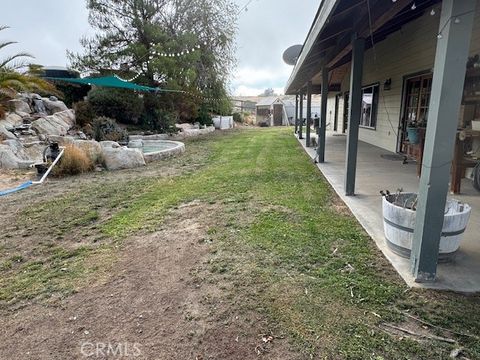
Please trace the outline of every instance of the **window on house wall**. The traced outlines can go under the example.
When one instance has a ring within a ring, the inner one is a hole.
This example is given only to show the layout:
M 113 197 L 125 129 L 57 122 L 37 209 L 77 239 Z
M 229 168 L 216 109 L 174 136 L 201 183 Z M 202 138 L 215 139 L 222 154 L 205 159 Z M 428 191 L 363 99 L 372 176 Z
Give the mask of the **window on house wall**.
M 362 88 L 362 111 L 360 121 L 360 126 L 365 128 L 374 129 L 376 128 L 377 112 L 378 108 L 379 84 L 374 84 Z

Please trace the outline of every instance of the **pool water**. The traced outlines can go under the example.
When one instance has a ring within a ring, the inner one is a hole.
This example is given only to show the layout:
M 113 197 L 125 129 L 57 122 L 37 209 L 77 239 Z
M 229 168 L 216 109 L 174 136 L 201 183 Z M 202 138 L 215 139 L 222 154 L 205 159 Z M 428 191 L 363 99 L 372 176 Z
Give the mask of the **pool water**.
M 156 144 L 147 144 L 145 141 L 143 148 L 143 153 L 151 153 L 166 150 L 175 148 L 177 145 L 174 143 L 169 143 L 165 142 L 163 143 L 157 142 L 154 143 Z

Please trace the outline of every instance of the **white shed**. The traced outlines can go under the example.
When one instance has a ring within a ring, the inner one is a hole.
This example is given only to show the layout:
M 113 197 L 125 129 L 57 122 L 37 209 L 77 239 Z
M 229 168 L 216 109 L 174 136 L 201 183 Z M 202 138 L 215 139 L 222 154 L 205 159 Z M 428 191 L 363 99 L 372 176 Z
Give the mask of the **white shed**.
M 260 100 L 256 105 L 256 123 L 260 126 L 284 126 L 293 124 L 295 113 L 295 106 L 293 102 L 286 98 L 278 97 L 267 97 Z

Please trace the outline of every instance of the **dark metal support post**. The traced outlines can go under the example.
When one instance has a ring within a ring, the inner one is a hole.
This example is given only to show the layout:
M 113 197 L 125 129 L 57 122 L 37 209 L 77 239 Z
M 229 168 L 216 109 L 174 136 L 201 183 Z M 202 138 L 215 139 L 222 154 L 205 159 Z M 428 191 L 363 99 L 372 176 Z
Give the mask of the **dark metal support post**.
M 311 111 L 312 89 L 312 84 L 310 80 L 307 84 L 307 104 L 306 125 L 306 147 L 310 147 L 311 145 L 311 126 L 312 122 Z
M 295 135 L 298 131 L 298 108 L 299 104 L 298 93 L 295 98 Z
M 321 109 L 320 122 L 319 126 L 317 130 L 318 134 L 317 157 L 318 163 L 323 163 L 325 160 L 326 126 L 327 112 L 328 90 L 329 85 L 328 76 L 328 68 L 324 66 L 322 69 L 322 75 L 321 98 Z
M 348 118 L 348 133 L 347 138 L 346 161 L 345 192 L 346 196 L 353 196 L 355 193 L 356 167 L 357 160 L 358 140 L 359 128 L 362 106 L 362 82 L 365 41 L 363 38 L 359 38 L 355 35 L 352 39 L 352 55 L 350 81 L 349 111 Z
M 301 91 L 299 95 L 300 96 L 299 113 L 299 127 L 298 131 L 299 136 L 298 137 L 299 139 L 303 139 L 303 132 L 302 134 L 303 128 L 303 94 Z
M 457 122 L 463 91 L 465 75 L 465 66 L 468 56 L 475 10 L 476 0 L 443 0 L 440 22 L 440 35 L 437 41 L 432 88 L 421 175 L 411 258 L 412 273 L 417 282 L 435 281 L 436 275 L 440 241 L 444 220 L 444 212 L 448 190 L 449 176 L 456 138 Z

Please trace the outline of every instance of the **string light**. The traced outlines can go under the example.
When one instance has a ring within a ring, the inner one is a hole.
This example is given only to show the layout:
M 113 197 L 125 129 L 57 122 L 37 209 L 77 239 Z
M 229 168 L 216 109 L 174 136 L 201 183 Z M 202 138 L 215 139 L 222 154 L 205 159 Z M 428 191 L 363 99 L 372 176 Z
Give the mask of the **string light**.
M 161 52 L 153 51 L 152 54 L 153 56 L 164 57 L 178 57 L 187 55 L 192 53 L 196 51 L 201 48 L 200 44 L 196 45 L 190 49 L 186 49 L 182 50 L 179 52 Z M 206 46 L 208 46 L 208 42 L 206 40 L 202 43 Z
M 430 13 L 431 16 L 434 16 L 436 13 L 435 9 L 433 7 Z
M 414 2 L 411 7 L 411 10 L 415 10 L 417 7 L 415 2 Z
M 135 80 L 142 74 L 138 73 L 135 76 L 130 79 L 126 79 L 122 78 L 119 76 L 115 74 L 113 75 L 120 80 L 127 82 L 130 82 Z
M 453 19 L 454 24 L 459 24 L 461 21 L 460 15 L 461 16 L 476 12 L 473 10 L 471 10 L 466 12 L 452 16 L 446 20 L 445 24 L 442 26 L 438 34 L 437 35 L 437 39 L 442 39 L 443 37 L 442 31 L 443 33 L 443 31 L 452 19 Z

